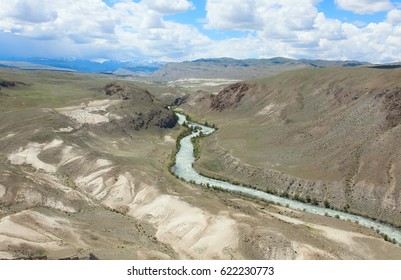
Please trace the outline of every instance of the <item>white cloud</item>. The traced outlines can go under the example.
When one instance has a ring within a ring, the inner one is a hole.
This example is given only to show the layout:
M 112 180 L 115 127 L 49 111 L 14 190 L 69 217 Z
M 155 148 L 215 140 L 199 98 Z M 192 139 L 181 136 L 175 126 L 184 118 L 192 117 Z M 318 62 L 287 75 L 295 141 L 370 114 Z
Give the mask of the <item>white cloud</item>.
M 371 14 L 379 12 L 386 11 L 390 10 L 392 7 L 392 3 L 388 0 L 335 0 L 335 2 L 340 9 L 351 11 L 358 14 Z
M 109 6 L 99 0 L 0 0 L 0 50 L 3 55 L 21 52 L 25 47 L 27 54 L 47 56 L 73 56 L 91 58 L 121 59 L 126 60 L 141 57 L 157 60 L 169 61 L 228 56 L 239 58 L 283 56 L 296 58 L 353 59 L 375 62 L 401 61 L 401 10 L 397 9 L 389 10 L 386 19 L 379 23 L 353 24 L 330 18 L 317 9 L 318 0 L 208 0 L 206 4 L 207 13 L 205 21 L 205 27 L 224 34 L 231 31 L 245 31 L 244 38 L 212 40 L 194 25 L 177 23 L 171 20 L 166 20 L 165 16 L 186 11 L 193 8 L 193 4 L 186 0 L 166 1 L 168 0 L 134 2 L 130 0 L 108 1 Z M 375 2 L 384 4 L 390 2 L 380 0 Z M 348 5 L 358 3 L 351 0 Z M 372 1 L 358 1 L 368 4 Z
M 152 9 L 148 9 L 143 3 L 125 2 L 115 4 L 113 11 L 116 18 L 118 18 L 119 22 L 115 30 L 115 36 L 118 41 L 115 47 L 120 49 L 120 55 L 131 55 L 133 51 L 136 56 L 143 56 L 154 59 L 171 60 L 176 60 L 188 56 L 198 48 L 202 46 L 211 44 L 211 40 L 206 36 L 202 34 L 194 27 L 190 25 L 181 24 L 169 21 L 165 21 L 162 14 Z
M 12 1 L 0 0 L 0 30 L 8 31 L 16 35 L 34 39 L 47 40 L 49 44 L 54 44 L 56 40 L 61 41 L 82 51 L 82 55 L 87 55 L 87 50 L 93 49 L 98 51 L 103 49 L 104 53 L 121 59 L 127 56 L 142 56 L 154 58 L 174 59 L 188 55 L 197 46 L 202 46 L 206 40 L 210 45 L 210 39 L 203 35 L 195 28 L 190 25 L 168 22 L 163 19 L 164 15 L 186 11 L 194 6 L 191 2 L 184 0 L 169 1 L 165 0 L 136 2 L 128 1 L 115 1 L 111 8 L 100 0 L 18 0 Z
M 79 1 L 69 0 L 45 0 L 41 1 L 33 0 L 18 0 L 14 1 L 0 0 L 0 5 L 2 8 L 0 14 L 0 30 L 10 30 L 17 34 L 33 38 L 44 39 L 68 38 L 79 43 L 84 42 L 89 42 L 96 38 L 106 38 L 114 32 L 115 23 L 109 10 L 105 4 L 99 0 L 83 0 Z
M 215 42 L 217 49 L 224 49 L 224 45 L 230 45 L 230 52 L 237 52 L 237 57 L 243 57 L 243 54 L 249 54 L 256 53 L 260 57 L 284 56 L 296 58 L 351 59 L 374 62 L 401 60 L 401 54 L 399 50 L 401 46 L 401 10 L 390 11 L 385 22 L 375 24 L 369 23 L 362 25 L 346 23 L 336 19 L 327 18 L 323 12 L 319 12 L 316 7 L 318 1 L 308 0 L 274 0 L 270 1 L 254 0 L 242 1 L 242 6 L 233 1 L 227 0 L 208 0 L 207 7 L 207 20 L 206 27 L 218 30 L 243 30 L 254 31 L 255 36 L 251 36 L 246 39 Z M 359 12 L 369 12 L 391 9 L 390 1 L 371 1 L 367 0 L 357 1 L 351 1 L 346 2 L 340 1 L 343 6 Z M 246 42 L 247 47 L 252 49 L 241 48 L 241 42 Z M 363 7 L 357 3 L 364 3 Z
M 193 8 L 193 6 L 192 2 L 185 0 L 142 0 L 141 3 L 148 7 L 148 8 L 153 10 L 162 14 L 172 14 L 184 12 L 192 8 Z
M 206 5 L 207 17 L 207 22 L 206 27 L 213 29 L 238 30 L 259 30 L 263 29 L 266 31 L 270 30 L 273 33 L 283 33 L 294 30 L 301 30 L 311 28 L 317 13 L 315 5 L 318 1 L 314 0 L 273 0 L 269 1 L 261 0 L 208 0 Z
M 401 10 L 392 10 L 388 12 L 387 17 L 387 21 L 393 24 L 401 24 Z
M 10 3 L 10 1 L 5 1 L 8 3 L 3 3 L 5 2 L 1 0 L 2 8 L 0 11 L 0 16 L 8 15 L 18 20 L 23 22 L 34 23 L 40 23 L 52 21 L 57 18 L 57 13 L 54 9 L 50 9 L 45 5 L 42 9 L 38 9 L 35 2 L 25 1 L 19 1 L 14 3 Z
M 248 51 L 244 50 L 239 55 L 257 53 L 259 57 L 280 56 L 291 56 L 295 57 L 304 56 L 308 51 L 311 52 L 319 46 L 319 37 L 326 37 L 341 36 L 341 31 L 338 31 L 338 22 L 326 20 L 323 15 L 319 17 L 318 9 L 315 6 L 318 1 L 312 0 L 274 0 L 270 1 L 258 0 L 240 1 L 242 5 L 237 4 L 236 1 L 226 0 L 209 0 L 207 4 L 207 20 L 206 27 L 214 29 L 237 30 L 243 30 L 254 31 L 256 35 L 247 39 L 248 46 L 254 46 L 254 49 Z M 232 41 L 231 44 L 235 44 L 238 41 Z
M 225 0 L 221 1 L 215 0 L 209 0 L 206 5 L 207 17 L 207 22 L 206 27 L 211 28 L 217 29 L 236 30 L 256 30 L 261 28 L 262 23 L 259 18 L 260 14 L 257 13 L 257 8 L 256 1 L 230 0 L 229 1 Z
M 265 46 L 260 51 L 260 56 L 281 55 L 287 56 L 296 54 L 301 57 L 309 50 L 310 52 L 319 47 L 320 39 L 341 40 L 344 36 L 341 29 L 341 23 L 337 20 L 327 19 L 321 12 L 320 14 L 315 6 L 318 2 L 314 0 L 275 0 L 269 1 L 259 0 L 239 1 L 243 5 L 239 5 L 236 1 L 226 0 L 209 0 L 207 4 L 207 22 L 206 27 L 215 29 L 256 31 L 256 35 L 255 39 Z

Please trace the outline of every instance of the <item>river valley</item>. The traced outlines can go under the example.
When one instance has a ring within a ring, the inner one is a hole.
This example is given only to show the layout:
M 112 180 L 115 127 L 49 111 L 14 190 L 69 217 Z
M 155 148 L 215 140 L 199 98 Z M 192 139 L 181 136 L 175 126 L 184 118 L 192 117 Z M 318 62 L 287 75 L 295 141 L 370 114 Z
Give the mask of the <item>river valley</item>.
M 346 213 L 332 209 L 320 207 L 305 203 L 274 195 L 268 193 L 253 189 L 210 178 L 199 174 L 193 167 L 193 163 L 195 162 L 194 149 L 191 139 L 203 135 L 211 135 L 216 129 L 197 123 L 188 121 L 185 115 L 176 112 L 179 124 L 187 123 L 188 127 L 194 128 L 193 132 L 180 140 L 180 148 L 176 155 L 176 163 L 173 167 L 173 173 L 180 178 L 188 182 L 193 182 L 199 185 L 218 188 L 224 190 L 242 194 L 243 195 L 286 206 L 295 210 L 305 211 L 314 214 L 336 217 L 340 219 L 354 222 L 369 228 L 375 229 L 388 239 L 395 243 L 401 244 L 401 232 L 395 228 L 357 215 Z

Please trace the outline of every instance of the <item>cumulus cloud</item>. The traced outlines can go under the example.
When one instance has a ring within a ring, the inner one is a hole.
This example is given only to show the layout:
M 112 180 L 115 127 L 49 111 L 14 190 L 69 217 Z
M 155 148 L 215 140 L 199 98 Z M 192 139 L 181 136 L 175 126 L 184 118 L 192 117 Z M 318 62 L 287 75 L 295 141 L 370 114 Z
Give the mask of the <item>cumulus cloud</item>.
M 389 23 L 396 24 L 401 24 L 401 10 L 391 10 L 387 15 L 387 20 Z
M 193 3 L 186 0 L 142 0 L 141 3 L 145 5 L 149 8 L 162 14 L 172 14 L 184 12 L 192 8 L 193 8 Z
M 254 30 L 269 29 L 275 32 L 283 33 L 292 30 L 299 30 L 311 28 L 317 13 L 315 5 L 318 1 L 314 0 L 273 0 L 269 1 L 259 0 L 250 0 L 246 1 L 240 0 L 208 0 L 206 5 L 207 17 L 207 22 L 206 27 L 213 29 L 238 30 Z
M 115 29 L 115 36 L 118 42 L 115 46 L 119 48 L 120 52 L 129 56 L 134 48 L 135 50 L 135 56 L 141 55 L 152 59 L 167 60 L 174 60 L 187 56 L 198 47 L 205 45 L 210 44 L 211 40 L 206 36 L 200 33 L 198 29 L 190 25 L 182 24 L 163 20 L 163 14 L 152 9 L 147 8 L 147 3 L 122 2 L 114 5 L 113 13 L 119 22 Z M 178 11 L 178 5 L 174 11 Z M 168 15 L 169 11 L 164 10 Z M 181 5 L 181 1 L 176 2 Z M 161 1 L 159 4 L 165 2 Z
M 392 3 L 388 0 L 335 0 L 335 2 L 340 9 L 351 11 L 358 14 L 371 14 L 379 12 L 386 11 L 390 10 L 392 7 Z
M 56 47 L 55 42 L 63 42 L 76 49 L 82 50 L 82 55 L 87 55 L 87 50 L 103 50 L 107 57 L 113 56 L 119 59 L 128 59 L 124 56 L 144 56 L 150 58 L 171 60 L 185 56 L 198 46 L 202 46 L 206 40 L 209 44 L 211 40 L 197 30 L 194 26 L 165 21 L 163 16 L 186 11 L 193 8 L 193 4 L 189 1 L 183 0 L 175 0 L 171 1 L 163 0 L 152 1 L 144 0 L 140 2 L 126 1 L 109 1 L 109 6 L 100 0 L 18 0 L 12 1 L 0 0 L 0 30 L 6 31 L 12 34 L 37 40 L 45 40 Z M 32 44 L 35 40 L 28 40 Z M 65 50 L 59 48 L 60 52 Z
M 8 16 L 22 22 L 33 23 L 42 23 L 52 21 L 57 18 L 57 12 L 53 9 L 49 8 L 46 4 L 39 10 L 37 6 L 37 3 L 28 1 L 18 1 L 13 3 L 10 1 L 1 1 L 0 3 L 2 7 L 0 10 L 0 16 Z
M 228 56 L 238 58 L 283 56 L 295 58 L 354 59 L 373 62 L 401 61 L 401 10 L 387 5 L 391 2 L 382 0 L 374 1 L 362 0 L 345 2 L 338 0 L 337 4 L 360 11 L 389 10 L 386 19 L 381 22 L 359 25 L 330 18 L 317 8 L 318 0 L 207 0 L 204 27 L 207 31 L 195 25 L 178 23 L 167 19 L 166 15 L 185 12 L 195 8 L 191 1 L 183 0 L 144 0 L 140 1 L 122 0 L 109 0 L 107 6 L 102 0 L 0 0 L 0 39 L 3 43 L 0 47 L 2 54 L 21 52 L 25 48 L 28 54 L 43 56 L 53 55 L 93 58 L 130 59 L 140 57 L 156 60 L 169 61 Z M 204 34 L 212 31 L 229 35 L 233 31 L 241 31 L 241 38 L 213 39 Z M 364 10 L 359 9 L 357 3 L 364 3 Z M 373 2 L 381 4 L 376 7 Z
M 33 0 L 18 0 L 14 1 L 0 0 L 1 11 L 0 18 L 0 29 L 12 31 L 13 33 L 33 38 L 44 39 L 62 39 L 67 37 L 76 42 L 86 41 L 90 41 L 95 38 L 107 38 L 108 34 L 113 34 L 115 23 L 110 12 L 107 7 L 103 2 L 96 0 L 84 0 L 80 1 L 66 0 L 45 0 L 41 1 Z
M 259 18 L 260 14 L 257 13 L 257 8 L 256 1 L 251 1 L 233 0 L 227 1 L 209 0 L 206 5 L 207 17 L 207 22 L 206 27 L 209 28 L 231 30 L 256 30 L 262 28 L 262 23 Z
M 316 5 L 319 1 L 311 0 L 274 0 L 270 1 L 256 0 L 242 1 L 222 0 L 209 0 L 206 7 L 207 13 L 207 20 L 206 27 L 214 29 L 237 30 L 244 30 L 255 31 L 257 35 L 254 40 L 258 40 L 276 50 L 283 48 L 287 51 L 292 50 L 311 49 L 318 47 L 320 39 L 338 40 L 343 38 L 343 33 L 341 29 L 341 23 L 337 20 L 327 19 L 323 14 L 318 12 Z M 262 56 L 269 55 L 265 51 Z
M 274 0 L 270 1 L 254 0 L 242 1 L 242 6 L 231 0 L 208 0 L 206 23 L 205 27 L 218 30 L 244 30 L 253 31 L 255 35 L 249 37 L 245 40 L 248 47 L 253 48 L 253 52 L 240 47 L 236 48 L 235 44 L 242 44 L 234 40 L 214 43 L 218 49 L 223 49 L 226 44 L 231 44 L 230 50 L 238 50 L 237 57 L 244 54 L 257 53 L 259 57 L 285 56 L 296 58 L 346 59 L 354 59 L 373 62 L 385 62 L 397 60 L 401 60 L 401 55 L 398 51 L 401 47 L 401 10 L 390 10 L 385 21 L 380 23 L 373 23 L 362 25 L 342 22 L 337 19 L 327 18 L 323 12 L 319 12 L 316 6 L 319 1 L 307 0 Z M 344 8 L 351 9 L 355 12 L 370 12 L 388 10 L 392 7 L 391 2 L 381 0 L 377 1 L 363 0 L 356 1 L 348 0 L 347 2 L 339 0 L 337 4 Z

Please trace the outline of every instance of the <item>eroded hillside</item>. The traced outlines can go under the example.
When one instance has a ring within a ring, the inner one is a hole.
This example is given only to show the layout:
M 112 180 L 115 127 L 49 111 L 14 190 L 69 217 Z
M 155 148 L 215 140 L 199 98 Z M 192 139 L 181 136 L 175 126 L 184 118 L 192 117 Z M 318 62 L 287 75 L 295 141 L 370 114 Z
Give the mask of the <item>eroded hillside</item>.
M 333 68 L 331 69 L 307 69 L 288 72 L 271 78 L 247 81 L 229 86 L 215 95 L 194 95 L 183 107 L 198 117 L 216 123 L 220 129 L 215 136 L 205 140 L 200 159 L 196 165 L 199 170 L 210 175 L 229 178 L 272 192 L 298 199 L 357 213 L 401 226 L 401 146 L 399 142 L 401 134 L 401 109 L 400 105 L 401 89 L 401 73 L 400 69 L 386 70 L 363 68 Z

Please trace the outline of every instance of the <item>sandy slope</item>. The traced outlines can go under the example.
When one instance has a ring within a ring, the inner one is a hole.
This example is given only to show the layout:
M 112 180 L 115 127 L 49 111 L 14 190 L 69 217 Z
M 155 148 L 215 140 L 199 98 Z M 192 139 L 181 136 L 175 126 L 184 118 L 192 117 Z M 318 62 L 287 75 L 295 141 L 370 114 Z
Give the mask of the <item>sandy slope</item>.
M 121 117 L 115 114 L 105 111 L 111 105 L 118 103 L 118 101 L 114 100 L 112 101 L 107 99 L 105 100 L 100 100 L 88 102 L 87 104 L 81 104 L 80 106 L 76 106 L 61 108 L 57 109 L 60 113 L 68 117 L 78 124 L 82 125 L 83 124 L 95 124 L 106 123 L 113 119 L 121 119 Z M 64 129 L 61 131 L 69 131 Z

